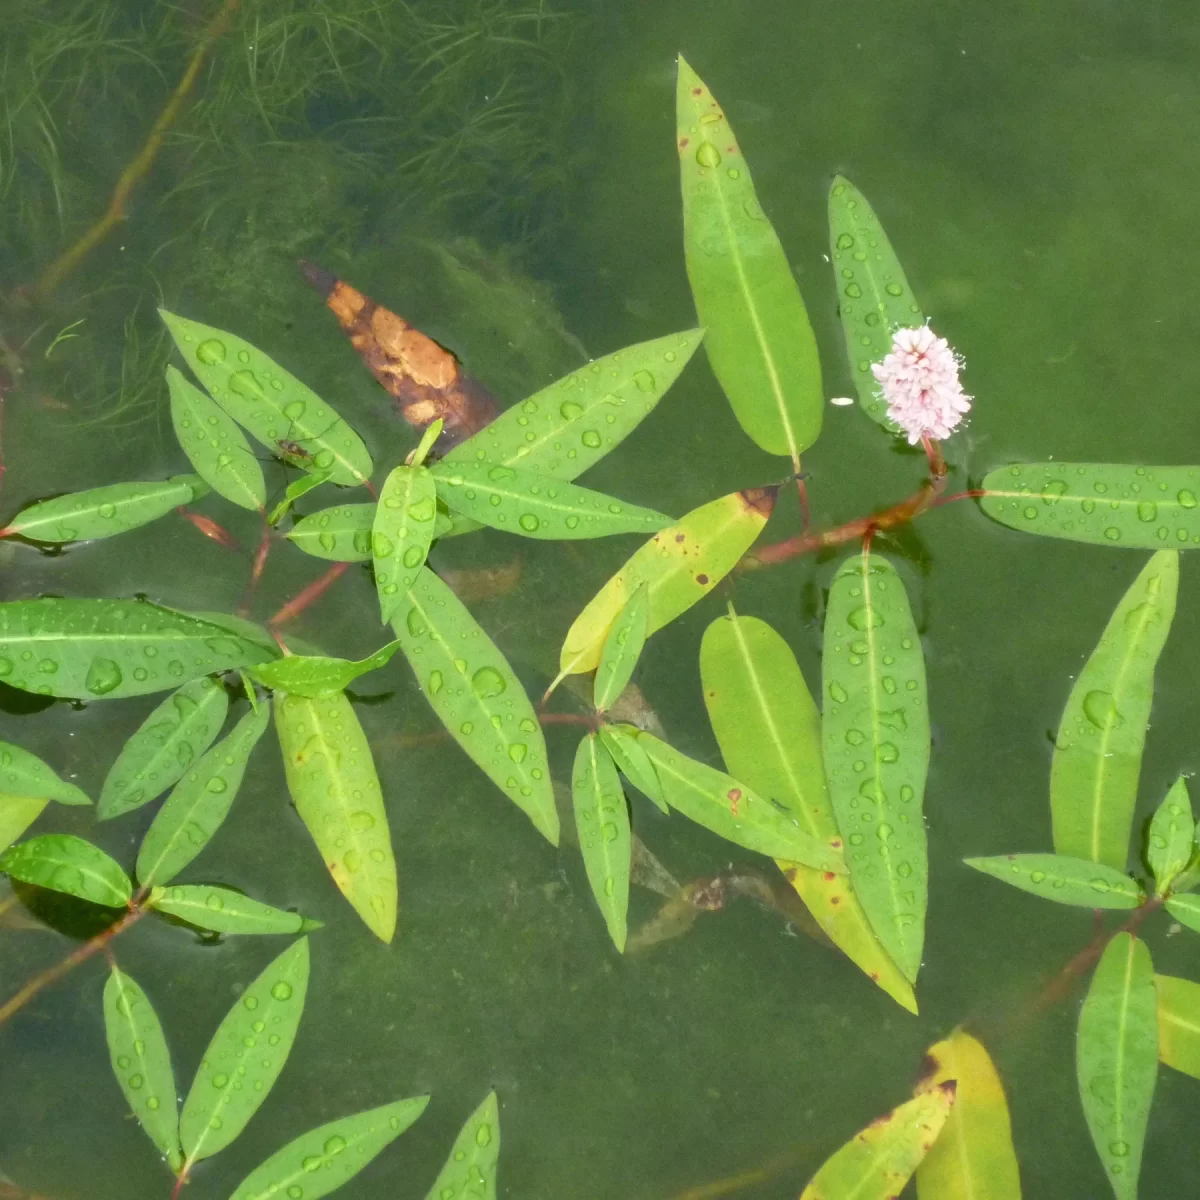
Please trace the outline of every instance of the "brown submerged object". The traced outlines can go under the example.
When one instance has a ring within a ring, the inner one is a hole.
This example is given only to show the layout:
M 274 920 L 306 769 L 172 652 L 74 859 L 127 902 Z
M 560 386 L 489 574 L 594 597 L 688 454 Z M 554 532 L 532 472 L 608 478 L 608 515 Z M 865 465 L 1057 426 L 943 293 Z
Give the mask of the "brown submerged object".
M 436 449 L 442 453 L 482 429 L 498 414 L 497 406 L 491 394 L 465 372 L 454 354 L 398 316 L 322 268 L 301 259 L 299 266 L 311 283 L 318 289 L 369 370 L 393 398 L 406 421 L 420 431 L 440 417 L 444 424 Z

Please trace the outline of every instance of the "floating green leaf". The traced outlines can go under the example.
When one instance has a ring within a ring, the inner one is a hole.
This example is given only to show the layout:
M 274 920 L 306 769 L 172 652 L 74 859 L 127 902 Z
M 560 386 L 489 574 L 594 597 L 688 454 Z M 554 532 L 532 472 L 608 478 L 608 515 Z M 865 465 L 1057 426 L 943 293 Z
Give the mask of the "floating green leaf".
M 173 688 L 200 676 L 248 666 L 275 656 L 260 646 L 200 617 L 137 600 L 75 599 L 43 598 L 0 603 L 0 682 L 37 694 L 80 699 L 120 698 Z
M 1134 909 L 1145 900 L 1136 881 L 1114 868 L 1087 860 L 1046 853 L 1028 853 L 963 859 L 966 865 L 1027 892 L 1064 904 L 1094 909 Z
M 496 1092 L 490 1092 L 461 1129 L 446 1161 L 424 1200 L 496 1200 L 497 1168 L 501 1142 Z
M 1077 1079 L 1084 1112 L 1093 1141 L 1118 1200 L 1135 1200 L 1146 1128 L 1156 1079 L 1158 1057 L 1155 979 L 1149 951 L 1141 941 L 1128 933 L 1117 933 L 1108 944 L 1093 977 L 1079 1017 L 1077 1041 Z
M 429 1096 L 421 1096 L 399 1101 L 332 1121 L 296 1138 L 257 1167 L 236 1189 L 229 1200 L 271 1200 L 284 1197 L 318 1200 L 351 1179 L 395 1139 L 415 1122 L 427 1105 Z
M 1156 974 L 1154 978 L 1156 995 L 1158 1051 L 1160 1061 L 1170 1067 L 1200 1080 L 1200 984 L 1187 979 Z
M 1153 555 L 1120 601 L 1097 646 L 1074 683 L 1061 719 L 1052 760 L 1050 795 L 1055 850 L 1062 855 L 1103 863 L 1122 871 L 1126 866 L 1141 760 L 1152 701 L 1154 670 L 1174 616 L 1178 579 L 1178 554 L 1170 549 Z
M 792 269 L 774 229 L 759 204 L 750 173 L 723 112 L 705 85 L 680 55 L 677 85 L 677 132 L 683 199 L 685 261 L 698 316 L 706 331 L 705 343 L 710 362 L 742 428 L 761 449 L 790 457 L 798 470 L 801 453 L 816 440 L 821 428 L 824 404 L 817 346 Z
M 260 710 L 247 712 L 227 736 L 208 750 L 185 774 L 155 816 L 142 842 L 137 858 L 136 873 L 142 886 L 166 883 L 196 857 L 209 842 L 225 819 L 239 790 L 249 756 L 265 730 L 269 719 L 269 709 L 264 705 Z
M 288 539 L 308 554 L 329 560 L 351 562 L 366 561 L 371 558 L 371 533 L 377 506 L 373 503 L 340 505 L 320 510 L 299 520 L 287 535 Z
M 573 480 L 618 445 L 649 414 L 689 360 L 703 337 L 703 330 L 693 329 L 625 348 L 591 362 L 503 412 L 472 437 L 450 450 L 441 462 L 456 465 L 484 461 L 522 468 L 565 481 Z
M 447 585 L 427 568 L 423 568 L 407 595 L 407 602 L 392 624 L 421 689 L 441 721 L 459 745 L 526 815 L 552 844 L 558 844 L 559 821 L 548 769 L 544 738 L 534 708 L 507 660 Z
M 1192 894 L 1177 894 L 1169 897 L 1165 902 L 1165 906 L 1168 912 L 1176 918 L 1180 923 L 1196 932 L 1200 932 L 1200 895 Z
M 645 795 L 665 814 L 669 814 L 670 808 L 664 796 L 663 789 L 652 763 L 637 740 L 637 726 L 616 723 L 600 725 L 598 736 L 619 769 L 634 786 Z
M 398 466 L 390 472 L 381 491 L 371 533 L 372 559 L 382 622 L 386 625 L 394 617 L 427 557 L 433 537 L 437 510 L 437 489 L 433 474 L 424 467 Z
M 924 663 L 919 639 L 902 580 L 887 559 L 864 553 L 844 561 L 833 581 L 826 612 L 822 666 L 824 760 L 834 812 L 845 841 L 851 881 L 877 937 L 910 982 L 915 983 L 921 960 L 927 899 L 927 851 L 922 806 L 929 757 L 930 733 Z
M 525 537 L 552 540 L 586 539 L 620 534 L 653 532 L 671 524 L 671 518 L 655 511 L 619 501 L 610 496 L 519 467 L 487 462 L 442 464 L 435 465 L 430 471 L 436 480 L 438 493 L 448 507 L 488 526 Z
M 0 792 L 0 851 L 6 850 L 14 842 L 35 822 L 50 801 L 43 797 L 32 797 Z
M 16 879 L 41 887 L 65 893 L 86 901 L 111 908 L 125 907 L 132 893 L 129 877 L 111 857 L 94 845 L 76 836 L 64 834 L 45 834 L 15 845 L 0 854 L 0 871 Z
M 335 484 L 352 485 L 367 481 L 373 471 L 370 457 L 360 438 L 338 414 L 305 385 L 255 347 L 232 334 L 159 310 L 185 361 L 218 404 L 258 441 L 277 454 L 282 441 L 302 450 L 303 458 L 289 450 L 289 461 L 327 473 Z
M 293 505 L 297 501 L 314 489 L 331 480 L 329 471 L 314 471 L 313 473 L 305 474 L 289 483 L 281 500 L 267 517 L 267 523 L 273 527 L 277 526 Z
M 1021 1200 L 1019 1168 L 1013 1140 L 1008 1107 L 1000 1077 L 983 1044 L 960 1029 L 928 1049 L 925 1062 L 930 1069 L 918 1086 L 918 1094 L 951 1084 L 955 1085 L 955 1101 L 940 1135 L 917 1169 L 918 1200 Z
M 235 1140 L 268 1095 L 289 1055 L 304 1007 L 309 974 L 309 939 L 301 937 L 281 953 L 237 998 L 209 1042 L 181 1110 L 180 1137 L 187 1173 L 195 1162 L 215 1154 Z
M 899 428 L 887 418 L 886 407 L 870 365 L 882 362 L 891 349 L 892 335 L 897 328 L 915 328 L 926 322 L 883 227 L 865 197 L 850 181 L 839 175 L 831 185 L 828 204 L 832 264 L 838 291 L 838 309 L 859 404 L 872 419 L 893 433 Z
M 357 661 L 321 656 L 290 655 L 250 670 L 250 676 L 265 686 L 292 694 L 309 697 L 344 691 L 355 679 L 386 664 L 400 647 L 400 641 L 392 641 L 367 658 Z
M 207 885 L 176 885 L 153 888 L 146 902 L 147 906 L 185 921 L 199 928 L 227 934 L 252 935 L 305 933 L 321 927 L 322 923 L 304 917 L 299 914 L 274 908 L 230 889 Z
M 61 779 L 44 761 L 31 753 L 11 743 L 0 741 L 0 793 L 13 794 L 52 800 L 68 805 L 89 805 L 92 801 L 79 787 Z
M 955 1100 L 956 1083 L 949 1081 L 900 1105 L 862 1130 L 826 1161 L 801 1194 L 800 1200 L 894 1200 L 904 1189 L 905 1185 L 941 1132 Z
M 1156 550 L 1169 546 L 1182 549 L 1200 546 L 1200 467 L 1144 467 L 1122 464 L 1054 463 L 1015 464 L 990 471 L 982 481 L 981 509 L 989 516 L 1008 527 L 1031 533 L 1118 548 Z
M 166 367 L 172 420 L 177 439 L 196 472 L 213 490 L 236 505 L 251 510 L 262 510 L 266 500 L 266 488 L 262 469 L 242 431 L 229 415 L 207 395 L 193 384 L 173 364 Z
M 205 752 L 217 735 L 227 716 L 228 698 L 225 688 L 215 679 L 207 676 L 185 684 L 155 708 L 123 746 L 104 782 L 97 807 L 98 819 L 108 819 L 133 810 L 148 802 L 176 783 L 197 757 Z
M 594 680 L 593 697 L 594 706 L 598 712 L 605 712 L 624 692 L 646 642 L 649 611 L 649 593 L 647 584 L 640 584 L 609 629 L 602 648 Z
M 103 1003 L 106 1034 L 113 1071 L 129 1105 L 139 1123 L 174 1171 L 179 1169 L 182 1161 L 178 1127 L 178 1103 L 170 1057 L 159 1019 L 152 1005 L 138 984 L 114 965 L 104 990 Z
M 0 531 L 0 536 L 17 535 L 42 542 L 57 543 L 97 539 L 120 534 L 159 518 L 179 506 L 191 502 L 208 492 L 208 485 L 197 475 L 180 475 L 162 482 L 130 482 L 104 486 L 36 503 L 21 511 L 6 528 Z
M 736 564 L 757 537 L 772 512 L 778 488 L 772 487 L 728 494 L 687 513 L 678 523 L 657 533 L 634 554 L 585 607 L 567 633 L 560 656 L 561 676 L 591 671 L 598 665 L 603 645 L 614 622 L 639 587 L 647 586 L 649 609 L 646 634 L 653 634 L 702 599 Z
M 276 700 L 276 727 L 282 752 L 289 792 L 334 881 L 370 930 L 384 942 L 390 942 L 395 932 L 398 904 L 396 867 L 386 812 L 370 747 L 353 707 L 342 691 L 313 696 L 285 695 Z
M 1158 895 L 1165 895 L 1176 878 L 1187 865 L 1192 855 L 1195 829 L 1190 800 L 1185 778 L 1181 775 L 1172 787 L 1152 818 L 1148 833 L 1146 853 L 1147 861 L 1153 873 Z
M 667 803 L 685 816 L 731 842 L 757 852 L 809 865 L 821 870 L 844 874 L 847 868 L 840 851 L 840 839 L 823 841 L 802 830 L 794 816 L 726 774 L 683 754 L 645 731 L 625 732 L 629 727 L 611 726 L 618 738 L 635 740 L 652 763 Z
M 705 630 L 700 655 L 702 688 L 710 720 L 729 772 L 788 810 L 811 836 L 831 845 L 840 841 L 822 765 L 821 719 L 789 645 L 768 624 L 753 617 L 740 617 L 731 614 L 717 619 Z M 870 922 L 846 877 L 781 859 L 777 864 L 828 937 L 877 984 L 909 1011 L 917 1011 L 912 987 L 873 932 Z
M 590 886 L 603 915 L 610 935 L 618 950 L 623 953 L 626 939 L 631 850 L 631 832 L 626 799 L 613 760 L 595 734 L 590 733 L 580 741 L 575 758 L 572 780 L 573 806 L 581 851 Z

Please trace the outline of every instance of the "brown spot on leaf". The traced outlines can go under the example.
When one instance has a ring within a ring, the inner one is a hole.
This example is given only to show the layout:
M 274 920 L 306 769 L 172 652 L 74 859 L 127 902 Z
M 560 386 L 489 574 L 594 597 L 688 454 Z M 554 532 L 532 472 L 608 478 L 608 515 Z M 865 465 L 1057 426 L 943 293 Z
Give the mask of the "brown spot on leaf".
M 709 582 L 709 578 L 707 574 L 701 573 L 696 576 L 697 583 L 701 586 L 707 586 Z
M 784 875 L 789 883 L 793 883 L 798 875 L 797 867 L 793 866 L 784 870 Z
M 772 485 L 765 487 L 742 490 L 738 494 L 748 510 L 766 518 L 770 516 L 776 501 L 779 485 Z
M 937 1058 L 930 1054 L 926 1054 L 923 1058 L 919 1070 L 919 1079 L 925 1079 L 933 1076 L 940 1070 L 941 1064 Z

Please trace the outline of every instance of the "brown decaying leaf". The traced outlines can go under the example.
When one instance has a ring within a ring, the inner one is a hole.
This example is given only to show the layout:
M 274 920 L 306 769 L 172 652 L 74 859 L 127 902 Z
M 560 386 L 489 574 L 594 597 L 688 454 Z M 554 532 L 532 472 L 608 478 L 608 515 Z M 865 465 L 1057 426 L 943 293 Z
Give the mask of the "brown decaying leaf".
M 440 417 L 445 424 L 434 450 L 441 454 L 487 425 L 498 413 L 491 394 L 462 370 L 456 356 L 404 320 L 323 269 L 302 260 L 299 265 L 308 279 L 318 289 L 369 370 L 396 401 L 403 417 L 414 427 L 421 430 Z

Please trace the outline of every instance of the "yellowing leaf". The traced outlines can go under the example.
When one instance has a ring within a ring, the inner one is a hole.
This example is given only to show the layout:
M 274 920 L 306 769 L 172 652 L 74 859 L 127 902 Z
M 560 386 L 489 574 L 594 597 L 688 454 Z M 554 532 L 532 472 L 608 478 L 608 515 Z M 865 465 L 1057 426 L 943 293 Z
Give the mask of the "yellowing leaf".
M 1001 1081 L 983 1045 L 960 1029 L 930 1048 L 927 1058 L 932 1071 L 917 1085 L 919 1095 L 956 1080 L 956 1099 L 939 1139 L 917 1169 L 918 1200 L 1020 1200 L 1021 1193 L 1018 1163 L 1013 1142 L 1008 1108 Z
M 1200 984 L 1187 979 L 1156 974 L 1154 978 L 1157 1000 L 1158 1046 L 1159 1061 L 1174 1069 L 1200 1079 Z
M 826 1161 L 803 1192 L 799 1200 L 895 1200 L 941 1132 L 955 1099 L 955 1084 L 947 1082 L 913 1098 L 872 1123 Z
M 839 837 L 823 769 L 820 716 L 789 645 L 771 626 L 753 617 L 731 614 L 710 624 L 702 641 L 700 663 L 703 692 L 711 723 L 729 773 L 760 794 L 787 808 L 812 836 L 827 842 Z M 780 859 L 777 864 L 829 939 L 886 992 L 910 1012 L 917 1012 L 913 989 L 875 935 L 847 877 Z
M 648 636 L 675 619 L 702 598 L 727 574 L 754 542 L 774 507 L 777 486 L 731 493 L 687 513 L 678 523 L 661 531 L 640 547 L 588 604 L 567 632 L 560 658 L 560 677 L 595 669 L 610 627 L 640 586 L 646 585 L 649 599 Z

